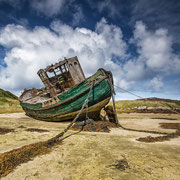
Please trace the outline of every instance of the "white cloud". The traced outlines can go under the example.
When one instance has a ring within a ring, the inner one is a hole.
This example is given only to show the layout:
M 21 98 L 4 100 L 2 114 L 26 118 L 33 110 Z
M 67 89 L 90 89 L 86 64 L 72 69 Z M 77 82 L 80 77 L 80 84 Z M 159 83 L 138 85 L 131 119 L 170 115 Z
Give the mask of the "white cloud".
M 123 65 L 123 72 L 124 78 L 123 76 L 124 84 L 129 85 L 126 87 L 131 87 L 140 85 L 142 89 L 146 86 L 150 91 L 159 91 L 165 86 L 163 81 L 167 76 L 176 75 L 180 74 L 180 57 L 174 54 L 172 50 L 172 46 L 173 42 L 166 29 L 158 29 L 154 31 L 149 31 L 143 22 L 137 21 L 135 27 L 133 40 L 132 38 L 129 43 L 133 43 L 137 48 L 139 54 L 136 58 L 130 59 Z M 137 83 L 140 82 L 140 84 Z
M 180 31 L 179 20 L 180 12 L 178 10 L 180 6 L 180 1 L 176 1 L 152 0 L 135 0 L 137 1 L 132 1 L 131 7 L 131 13 L 130 25 L 135 24 L 137 20 L 141 20 L 147 24 L 148 28 L 153 29 L 158 29 L 164 27 L 162 28 L 168 29 L 169 33 L 173 36 L 173 41 L 179 44 L 180 42 L 180 37 L 179 33 Z
M 123 67 L 123 69 L 126 75 L 126 79 L 129 81 L 139 81 L 143 79 L 144 79 L 145 73 L 146 73 L 145 71 L 145 67 L 144 63 L 140 62 L 136 60 L 129 60 Z
M 85 18 L 81 7 L 76 5 L 75 8 L 76 12 L 73 14 L 72 25 L 74 25 L 74 26 L 79 24 L 81 22 L 85 20 Z
M 174 73 L 178 75 L 180 74 L 180 56 L 176 55 L 174 55 L 174 61 L 172 65 L 173 70 L 173 74 Z
M 34 10 L 35 9 L 38 13 L 45 14 L 43 15 L 48 16 L 50 17 L 61 13 L 61 11 L 66 3 L 70 1 L 68 0 L 32 0 L 30 4 Z
M 52 18 L 56 17 L 61 14 L 70 14 L 72 17 L 71 23 L 76 26 L 79 22 L 84 20 L 84 14 L 83 14 L 81 6 L 74 3 L 74 0 L 29 0 L 0 0 L 0 3 L 6 3 L 13 7 L 17 9 L 22 9 L 26 6 L 26 2 L 28 2 L 30 8 L 38 14 L 38 15 Z M 22 18 L 20 19 L 15 18 L 13 15 L 9 14 L 8 17 L 16 23 L 19 24 L 23 25 L 27 25 L 28 21 L 27 20 Z
M 134 34 L 134 38 L 135 42 L 139 48 L 140 58 L 145 61 L 145 63 L 148 67 L 148 68 L 159 71 L 166 71 L 171 62 L 172 56 L 172 42 L 170 37 L 168 36 L 167 31 L 168 30 L 163 29 L 159 29 L 154 32 L 151 32 L 147 30 L 145 25 L 144 25 L 141 21 L 136 23 Z
M 133 39 L 130 40 L 130 43 L 134 43 L 134 44 L 137 48 L 137 50 L 139 54 L 139 56 L 138 56 L 132 60 L 127 61 L 123 68 L 126 74 L 127 81 L 128 80 L 134 80 L 136 81 L 144 79 L 151 77 L 156 77 L 158 74 L 162 76 L 166 76 L 174 74 L 179 74 L 180 72 L 180 58 L 179 56 L 174 54 L 172 50 L 172 45 L 173 43 L 171 38 L 168 34 L 168 31 L 165 29 L 158 29 L 154 31 L 149 31 L 145 25 L 145 24 L 140 21 L 138 21 L 135 26 L 134 35 Z
M 7 66 L 1 68 L 0 75 L 1 88 L 7 89 L 15 91 L 25 88 L 37 87 L 40 86 L 40 81 L 36 73 L 40 68 L 44 68 L 46 65 L 54 63 L 60 58 L 69 57 L 77 55 L 87 76 L 88 76 L 97 71 L 97 69 L 103 67 L 114 72 L 116 78 L 114 79 L 121 78 L 121 67 L 112 61 L 112 56 L 114 55 L 124 57 L 126 56 L 126 43 L 122 39 L 122 34 L 120 28 L 112 25 L 108 25 L 106 21 L 103 19 L 97 24 L 95 32 L 85 28 L 73 28 L 58 21 L 54 21 L 51 25 L 51 29 L 43 27 L 36 27 L 31 30 L 19 25 L 8 25 L 0 30 L 0 45 L 4 46 L 7 50 L 6 56 L 4 60 Z
M 126 58 L 124 57 L 127 56 L 124 52 L 127 50 L 127 46 L 125 42 L 122 38 L 123 38 L 122 32 L 120 28 L 114 25 L 109 25 L 103 17 L 100 22 L 97 23 L 96 28 L 96 32 L 105 38 L 104 40 L 109 43 L 109 49 L 107 53 L 111 56 L 113 55 L 122 56 L 122 58 Z M 110 45 L 112 44 L 113 46 Z
M 119 6 L 120 3 L 119 0 L 111 0 L 95 1 L 89 0 L 87 1 L 91 7 L 98 10 L 98 12 L 101 12 L 99 13 L 105 12 L 107 16 L 112 17 L 116 16 L 114 15 L 119 15 L 119 12 L 121 12 L 121 10 L 123 7 L 124 6 Z
M 139 56 L 131 58 L 127 51 L 128 47 L 124 40 L 120 27 L 108 23 L 103 17 L 97 24 L 94 31 L 86 28 L 73 28 L 59 21 L 53 21 L 51 24 L 50 29 L 46 27 L 36 27 L 31 30 L 19 25 L 8 25 L 0 30 L 0 45 L 6 47 L 6 54 L 4 60 L 7 66 L 5 67 L 0 66 L 0 87 L 17 93 L 24 88 L 40 87 L 42 85 L 37 74 L 38 69 L 43 68 L 50 64 L 57 62 L 57 60 L 74 56 L 78 56 L 86 76 L 89 76 L 96 72 L 98 68 L 104 68 L 112 71 L 115 80 L 115 84 L 125 89 L 147 88 L 154 91 L 160 91 L 165 85 L 164 81 L 165 77 L 172 74 L 176 75 L 180 74 L 180 59 L 178 55 L 174 55 L 171 49 L 172 43 L 171 38 L 169 38 L 167 31 L 163 29 L 159 29 L 153 32 L 148 30 L 142 22 L 138 22 L 135 27 L 133 42 L 137 45 Z M 118 62 L 114 61 L 114 57 L 121 59 L 126 59 Z
M 147 86 L 149 89 L 154 89 L 152 90 L 158 91 L 162 89 L 164 85 L 162 81 L 162 78 L 158 77 L 153 77 L 155 78 L 151 79 Z

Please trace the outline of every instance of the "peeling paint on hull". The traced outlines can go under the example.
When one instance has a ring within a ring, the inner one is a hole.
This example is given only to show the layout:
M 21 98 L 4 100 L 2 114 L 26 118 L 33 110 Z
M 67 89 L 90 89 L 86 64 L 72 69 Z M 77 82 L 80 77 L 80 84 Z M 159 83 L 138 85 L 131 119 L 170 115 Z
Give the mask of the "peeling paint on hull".
M 88 117 L 94 119 L 100 118 L 99 117 L 101 109 L 109 103 L 110 99 L 110 97 L 106 99 L 101 102 L 98 103 L 88 108 Z M 62 115 L 59 115 L 55 117 L 43 119 L 41 118 L 38 120 L 47 121 L 54 122 L 58 122 L 62 121 L 71 120 L 77 115 L 79 111 L 76 111 L 74 112 Z M 81 114 L 79 118 L 79 120 L 84 120 L 84 119 L 86 115 L 86 109 L 84 109 Z M 37 117 L 36 119 L 38 119 Z

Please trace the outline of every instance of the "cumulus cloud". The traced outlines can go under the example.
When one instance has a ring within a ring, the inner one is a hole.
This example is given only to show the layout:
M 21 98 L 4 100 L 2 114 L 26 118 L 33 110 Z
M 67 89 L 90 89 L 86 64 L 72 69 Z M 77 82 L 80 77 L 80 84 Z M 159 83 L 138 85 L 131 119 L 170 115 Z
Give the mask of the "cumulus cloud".
M 15 92 L 26 88 L 39 87 L 42 85 L 37 74 L 38 69 L 43 68 L 50 64 L 57 62 L 60 59 L 68 58 L 77 55 L 87 77 L 96 72 L 98 68 L 104 68 L 112 71 L 115 80 L 115 84 L 125 89 L 146 88 L 155 91 L 159 91 L 165 86 L 164 78 L 173 74 L 178 76 L 180 73 L 180 59 L 178 55 L 173 54 L 172 49 L 172 41 L 168 34 L 167 30 L 163 29 L 158 29 L 150 32 L 142 22 L 137 22 L 134 31 L 134 35 L 131 41 L 137 48 L 139 54 L 136 58 L 127 53 L 128 45 L 123 39 L 123 35 L 120 27 L 108 23 L 103 17 L 96 25 L 94 31 L 86 28 L 74 28 L 59 21 L 53 21 L 50 26 L 50 28 L 37 26 L 33 29 L 28 29 L 20 25 L 9 24 L 0 30 L 0 45 L 4 47 L 6 52 L 4 60 L 3 60 L 6 66 L 0 66 L 0 82 L 1 88 L 7 89 Z M 118 62 L 114 60 L 118 58 Z
M 114 1 L 109 0 L 97 1 L 87 0 L 87 1 L 92 8 L 97 9 L 99 13 L 105 12 L 107 15 L 107 16 L 111 17 L 115 17 L 115 15 L 120 15 L 120 13 L 123 9 L 124 6 L 122 4 L 125 3 L 121 1 L 123 0 L 112 0 Z M 120 5 L 121 4 L 121 7 Z
M 172 41 L 170 37 L 169 38 L 168 33 L 166 29 L 159 29 L 154 32 L 149 32 L 151 31 L 146 30 L 146 26 L 140 21 L 136 23 L 134 34 L 134 38 L 135 42 L 138 47 L 139 54 L 141 55 L 141 59 L 145 61 L 146 65 L 150 68 L 159 71 L 164 71 L 168 70 L 165 68 L 168 67 L 171 62 L 172 56 Z
M 164 84 L 161 77 L 154 77 L 154 78 L 149 81 L 151 82 L 148 82 L 147 87 L 148 88 L 151 90 L 159 91 L 160 90 L 163 88 Z
M 173 43 L 172 38 L 168 34 L 167 29 L 163 29 L 161 28 L 154 31 L 149 30 L 146 26 L 142 21 L 138 21 L 135 26 L 133 39 L 130 40 L 130 43 L 134 43 L 137 49 L 138 54 L 139 54 L 136 58 L 130 59 L 123 65 L 123 68 L 126 81 L 130 83 L 136 82 L 136 83 L 144 81 L 146 85 L 149 89 L 154 91 L 158 91 L 164 87 L 163 78 L 159 77 L 165 77 L 180 74 L 180 57 L 172 52 L 172 46 Z
M 73 26 L 77 25 L 81 22 L 85 20 L 85 18 L 81 7 L 76 5 L 75 8 L 75 13 L 73 15 L 72 21 L 72 25 L 75 25 Z
M 26 8 L 26 7 L 28 3 L 28 7 L 31 11 L 36 12 L 37 15 L 46 17 L 51 18 L 59 18 L 59 15 L 65 14 L 66 17 L 67 15 L 71 17 L 71 22 L 73 25 L 77 25 L 80 23 L 78 22 L 84 21 L 84 16 L 81 5 L 77 4 L 76 5 L 74 0 L 30 0 L 32 1 L 24 0 L 0 0 L 0 4 L 3 3 L 9 4 L 11 6 L 17 9 L 21 9 Z M 15 18 L 15 15 L 10 13 L 8 15 L 9 19 L 13 20 L 15 23 L 23 25 L 22 22 L 25 26 L 27 24 L 27 20 L 22 18 L 20 19 Z
M 65 4 L 69 2 L 69 0 L 32 0 L 30 4 L 32 8 L 36 10 L 37 12 L 50 17 L 61 13 L 61 11 L 63 8 Z
M 40 68 L 44 68 L 46 65 L 54 63 L 59 59 L 63 59 L 65 57 L 78 56 L 87 77 L 88 76 L 95 72 L 98 68 L 103 67 L 114 72 L 116 77 L 121 75 L 121 67 L 112 61 L 112 56 L 114 55 L 124 57 L 126 56 L 126 43 L 122 39 L 122 33 L 119 27 L 107 23 L 105 19 L 102 19 L 97 25 L 95 31 L 84 28 L 74 28 L 55 20 L 51 25 L 51 29 L 44 27 L 36 27 L 31 30 L 19 25 L 8 25 L 0 30 L 0 44 L 6 48 L 6 55 L 4 59 L 7 67 L 1 67 L 0 76 L 1 88 L 8 89 L 14 91 L 25 88 L 38 87 L 40 86 L 40 81 L 36 73 Z
M 137 1 L 132 1 L 131 10 L 132 15 L 131 18 L 130 24 L 135 25 L 136 21 L 141 20 L 147 24 L 148 28 L 155 30 L 156 29 L 163 28 L 168 29 L 168 30 L 173 37 L 173 41 L 179 44 L 180 42 L 180 34 L 179 36 L 180 28 L 179 24 L 180 22 L 180 18 L 176 18 L 180 16 L 180 10 L 179 12 L 180 5 L 180 1 L 176 1 L 152 0 L 135 0 Z
M 146 71 L 144 63 L 138 61 L 134 59 L 135 60 L 131 60 L 127 61 L 123 67 L 123 69 L 126 75 L 126 79 L 129 81 L 139 81 L 143 79 L 144 79 L 145 74 L 146 72 L 144 71 Z

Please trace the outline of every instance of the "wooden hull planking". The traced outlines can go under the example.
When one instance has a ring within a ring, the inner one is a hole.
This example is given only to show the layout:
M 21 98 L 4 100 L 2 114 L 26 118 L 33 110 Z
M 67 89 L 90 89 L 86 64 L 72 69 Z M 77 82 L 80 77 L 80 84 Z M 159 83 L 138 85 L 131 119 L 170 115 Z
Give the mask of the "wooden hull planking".
M 59 121 L 70 120 L 74 118 L 81 108 L 84 102 L 88 95 L 91 84 L 91 83 L 87 84 L 87 79 L 86 83 L 82 83 L 70 91 L 58 96 L 58 97 L 61 101 L 50 106 L 44 107 L 41 105 L 34 106 L 21 102 L 20 102 L 23 108 L 27 115 L 36 119 L 37 119 L 45 121 Z M 101 79 L 95 83 L 92 91 L 90 94 L 88 101 L 88 117 L 93 119 L 97 119 L 99 116 L 100 112 L 103 107 L 107 105 L 111 97 L 111 88 L 109 84 L 109 80 L 107 78 L 106 73 L 101 70 Z M 97 73 L 88 79 L 92 82 L 93 79 L 98 77 L 99 76 L 98 71 Z M 84 109 L 80 117 L 80 120 L 84 118 L 86 113 L 86 109 Z

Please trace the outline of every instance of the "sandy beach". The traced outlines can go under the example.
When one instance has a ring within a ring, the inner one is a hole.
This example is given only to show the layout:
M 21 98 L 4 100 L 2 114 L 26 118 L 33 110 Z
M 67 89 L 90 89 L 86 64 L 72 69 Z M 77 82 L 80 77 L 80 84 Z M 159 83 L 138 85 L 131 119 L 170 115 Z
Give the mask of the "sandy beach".
M 152 134 L 144 132 L 138 132 L 125 130 L 121 128 L 112 128 L 110 133 L 90 132 L 81 132 L 64 140 L 62 145 L 55 146 L 49 154 L 36 157 L 29 162 L 21 164 L 5 177 L 2 177 L 2 180 L 31 180 L 36 179 L 43 180 L 50 179 L 75 180 L 84 179 L 88 180 L 105 179 L 124 179 L 133 180 L 135 179 L 180 180 L 180 137 L 175 138 L 168 141 L 150 143 L 140 142 L 136 140 L 141 137 L 152 136 L 161 136 L 158 134 Z M 10 114 L 0 114 L 0 127 L 14 129 L 14 131 L 0 136 L 0 153 L 2 153 L 33 143 L 46 140 L 54 136 L 63 130 L 67 126 L 69 122 L 57 123 L 39 121 L 28 117 L 23 113 L 14 113 Z M 172 115 L 168 114 L 132 113 L 130 114 L 118 114 L 119 121 L 124 127 L 133 129 L 155 131 L 169 133 L 175 132 L 175 129 L 164 129 L 159 126 L 159 123 L 180 123 L 180 116 L 175 114 Z M 123 159 L 127 160 L 128 165 L 124 170 L 116 168 L 117 162 Z M 28 128 L 37 128 L 49 131 L 46 132 L 29 132 L 25 130 Z M 67 134 L 75 132 L 71 130 Z

